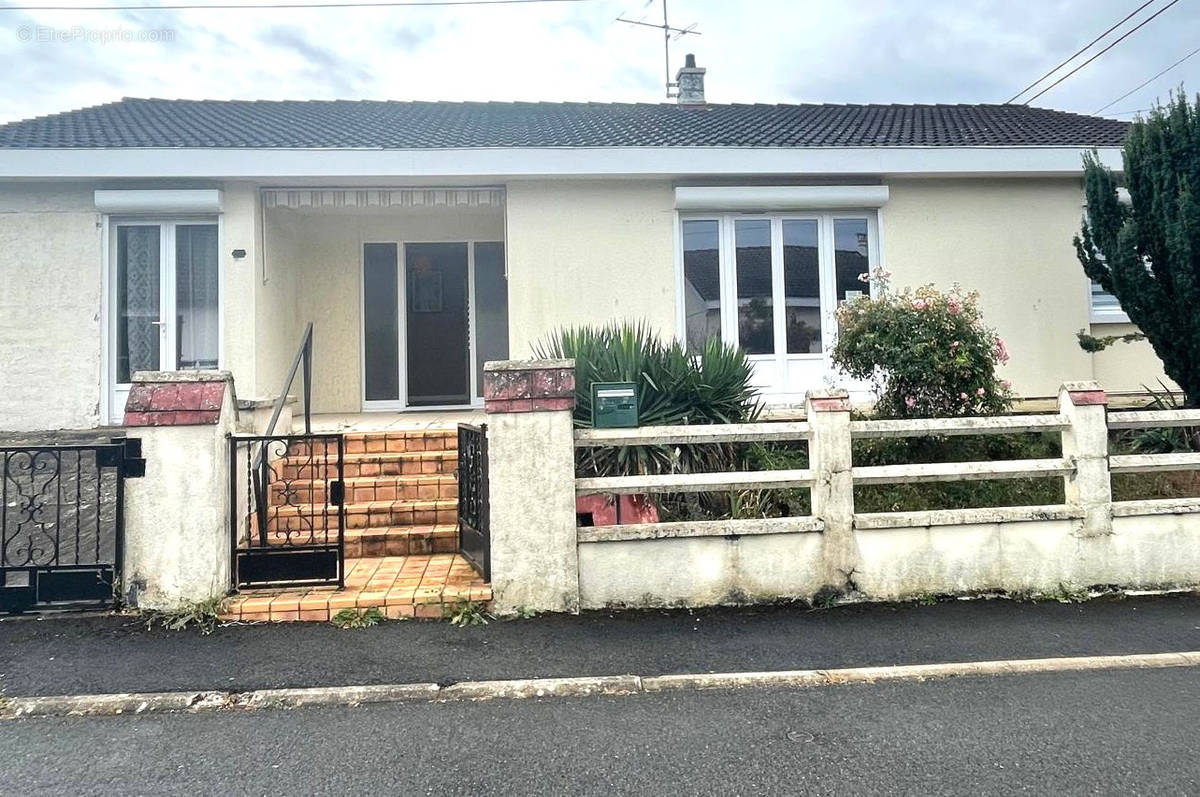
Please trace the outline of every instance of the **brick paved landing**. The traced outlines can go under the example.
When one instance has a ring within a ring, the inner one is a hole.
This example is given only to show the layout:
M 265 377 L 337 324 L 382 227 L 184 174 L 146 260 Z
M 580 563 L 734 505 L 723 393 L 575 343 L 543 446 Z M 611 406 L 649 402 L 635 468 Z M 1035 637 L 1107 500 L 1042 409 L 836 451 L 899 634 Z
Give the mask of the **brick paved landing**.
M 246 591 L 232 598 L 223 617 L 228 620 L 255 621 L 327 621 L 344 608 L 377 608 L 390 618 L 441 618 L 445 607 L 467 600 L 485 603 L 491 600 L 491 588 L 458 553 L 437 554 L 346 559 L 346 587 L 341 590 L 329 587 L 307 589 Z

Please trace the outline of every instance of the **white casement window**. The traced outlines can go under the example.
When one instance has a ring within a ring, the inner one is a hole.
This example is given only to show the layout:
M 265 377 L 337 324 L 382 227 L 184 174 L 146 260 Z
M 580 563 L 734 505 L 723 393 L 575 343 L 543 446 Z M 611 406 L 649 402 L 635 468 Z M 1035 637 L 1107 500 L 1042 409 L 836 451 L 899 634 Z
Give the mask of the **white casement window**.
M 1089 298 L 1090 318 L 1093 323 L 1127 323 L 1130 319 L 1122 309 L 1116 295 L 1104 290 L 1098 282 L 1090 281 L 1089 290 Z M 1118 202 L 1127 206 L 1131 204 L 1131 200 L 1128 190 L 1124 188 L 1118 188 Z M 1085 201 L 1083 213 L 1087 214 L 1087 206 Z
M 218 367 L 220 358 L 220 311 L 219 226 L 217 220 L 200 218 L 183 220 L 137 219 L 113 219 L 109 232 L 108 317 L 108 382 L 110 415 L 117 421 L 122 412 L 132 377 L 137 371 L 210 369 Z
M 859 277 L 872 269 L 878 260 L 878 223 L 876 210 L 839 212 L 756 214 L 689 214 L 681 216 L 681 331 L 690 352 L 697 352 L 712 335 L 742 347 L 754 362 L 756 387 L 771 396 L 802 395 L 805 390 L 821 386 L 828 372 L 827 355 L 836 334 L 834 311 L 842 301 L 869 292 L 869 285 Z
M 1123 311 L 1117 297 L 1113 294 L 1104 290 L 1098 282 L 1090 281 L 1090 319 L 1094 323 L 1125 323 L 1129 321 L 1127 314 Z

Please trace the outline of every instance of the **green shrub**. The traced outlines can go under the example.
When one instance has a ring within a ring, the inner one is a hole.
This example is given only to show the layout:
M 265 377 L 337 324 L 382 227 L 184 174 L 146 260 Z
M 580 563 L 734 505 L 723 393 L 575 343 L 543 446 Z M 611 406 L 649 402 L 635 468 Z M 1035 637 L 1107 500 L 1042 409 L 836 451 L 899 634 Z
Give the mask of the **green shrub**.
M 711 337 L 697 356 L 689 355 L 680 341 L 663 342 L 646 324 L 611 324 L 604 326 L 561 329 L 535 345 L 535 355 L 542 358 L 569 358 L 575 360 L 576 382 L 575 426 L 592 426 L 591 383 L 625 381 L 639 385 L 639 422 L 642 426 L 737 423 L 756 421 L 760 408 L 751 384 L 752 367 L 743 350 Z M 736 462 L 734 450 L 727 443 L 683 446 L 630 446 L 578 450 L 580 472 L 597 476 L 730 470 Z
M 877 269 L 872 280 L 876 296 L 852 299 L 838 308 L 839 335 L 832 353 L 832 362 L 852 378 L 871 381 L 876 399 L 876 413 L 883 418 L 946 417 L 1003 413 L 1011 407 L 1010 383 L 997 377 L 996 368 L 1009 360 L 1005 344 L 994 331 L 983 324 L 976 293 L 964 293 L 956 286 L 945 294 L 929 285 L 896 293 L 890 290 L 887 272 Z

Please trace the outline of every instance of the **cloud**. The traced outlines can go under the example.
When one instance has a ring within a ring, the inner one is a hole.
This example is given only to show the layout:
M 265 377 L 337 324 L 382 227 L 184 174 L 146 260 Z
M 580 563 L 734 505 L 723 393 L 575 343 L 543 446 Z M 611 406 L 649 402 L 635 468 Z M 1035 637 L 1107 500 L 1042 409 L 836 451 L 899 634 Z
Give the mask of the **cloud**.
M 664 102 L 662 37 L 652 29 L 613 22 L 620 15 L 657 21 L 658 4 L 637 0 L 591 0 L 585 3 L 425 8 L 363 8 L 0 13 L 0 53 L 7 79 L 0 83 L 0 121 L 27 117 L 133 96 L 266 99 L 297 98 L 572 100 Z M 671 0 L 671 21 L 682 26 L 697 22 L 700 34 L 671 42 L 672 72 L 691 51 L 708 70 L 708 99 L 719 102 L 996 102 L 1007 98 L 1128 12 L 1128 0 L 1063 0 L 1035 3 L 1001 3 L 989 0 L 765 0 L 732 4 L 724 0 Z M 1193 49 L 1200 4 L 1180 3 L 1041 99 L 1038 104 L 1090 113 Z M 22 42 L 17 35 L 21 25 L 149 30 L 171 28 L 174 38 L 165 42 Z M 1200 89 L 1200 59 L 1193 59 L 1112 109 L 1138 109 L 1182 82 Z

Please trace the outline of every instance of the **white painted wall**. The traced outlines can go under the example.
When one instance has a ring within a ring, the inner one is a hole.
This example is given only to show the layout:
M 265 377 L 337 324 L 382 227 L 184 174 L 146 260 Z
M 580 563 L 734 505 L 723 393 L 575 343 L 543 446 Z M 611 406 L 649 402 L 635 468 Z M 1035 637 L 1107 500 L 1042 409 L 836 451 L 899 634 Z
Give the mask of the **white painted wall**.
M 364 241 L 489 239 L 507 241 L 511 357 L 527 356 L 533 342 L 559 326 L 646 319 L 666 336 L 677 333 L 674 190 L 668 179 L 514 180 L 507 185 L 507 210 L 302 211 L 274 209 L 261 216 L 256 183 L 225 181 L 222 232 L 223 367 L 233 371 L 241 397 L 273 396 L 292 357 L 305 320 L 316 322 L 315 411 L 352 412 L 360 410 L 360 325 L 361 245 Z M 985 317 L 1008 341 L 1014 359 L 1004 372 L 1025 395 L 1051 395 L 1062 380 L 1096 377 L 1111 392 L 1134 391 L 1156 383 L 1162 369 L 1146 344 L 1124 345 L 1090 356 L 1077 347 L 1075 332 L 1114 333 L 1126 328 L 1090 325 L 1086 283 L 1069 242 L 1081 219 L 1081 190 L 1076 178 L 909 179 L 887 179 L 891 197 L 882 210 L 882 256 L 897 286 L 932 282 L 947 288 L 955 281 L 981 292 Z M 92 191 L 112 183 L 9 183 L 0 185 L 0 401 L 0 429 L 90 428 L 100 423 L 100 311 L 103 251 Z M 233 249 L 246 249 L 246 258 L 233 259 Z
M 509 182 L 507 200 L 507 231 L 509 266 L 510 357 L 518 358 L 530 355 L 533 343 L 560 326 L 604 323 L 613 320 L 647 320 L 668 337 L 676 334 L 676 286 L 674 257 L 675 223 L 673 187 L 669 181 L 605 181 L 549 181 Z
M 20 431 L 89 428 L 99 423 L 100 381 L 100 322 L 102 237 L 93 203 L 92 186 L 83 184 L 6 184 L 0 184 L 0 430 Z
M 1078 347 L 1076 332 L 1091 329 L 1088 284 L 1071 243 L 1082 219 L 1082 187 L 1077 178 L 945 179 L 889 179 L 890 199 L 882 210 L 882 264 L 892 271 L 894 288 L 932 283 L 945 290 L 955 283 L 980 293 L 984 319 L 1005 339 L 1013 359 L 1002 371 L 1017 392 L 1029 396 L 1051 396 L 1063 381 L 1097 378 L 1109 392 L 1137 390 L 1148 381 L 1151 385 L 1162 368 L 1147 346 L 1130 346 L 1092 356 Z M 1100 327 L 1095 334 L 1111 334 Z

